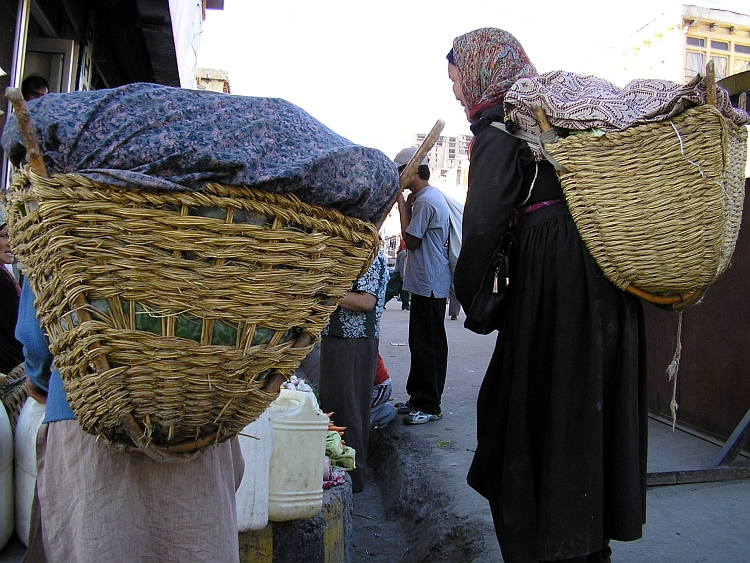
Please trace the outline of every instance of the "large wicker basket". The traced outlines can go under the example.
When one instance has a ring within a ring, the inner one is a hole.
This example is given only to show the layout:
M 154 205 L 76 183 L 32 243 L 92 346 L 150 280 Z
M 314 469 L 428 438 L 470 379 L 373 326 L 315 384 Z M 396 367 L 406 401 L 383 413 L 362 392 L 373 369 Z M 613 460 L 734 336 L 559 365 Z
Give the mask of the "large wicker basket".
M 728 267 L 739 232 L 744 197 L 745 167 L 747 156 L 747 129 L 727 121 L 712 105 L 702 105 L 685 111 L 670 120 L 637 126 L 601 136 L 575 135 L 545 145 L 546 151 L 566 169 L 558 173 L 567 202 L 582 239 L 607 278 L 618 287 L 658 304 L 677 309 L 696 303 L 715 279 Z
M 50 343 L 72 410 L 84 430 L 124 449 L 135 444 L 154 458 L 171 461 L 187 460 L 208 446 L 233 437 L 265 410 L 278 394 L 278 386 L 267 382 L 291 375 L 317 339 L 342 295 L 370 265 L 379 245 L 375 226 L 330 210 L 308 205 L 291 196 L 278 195 L 251 188 L 210 184 L 200 191 L 157 191 L 109 188 L 73 173 L 44 178 L 24 169 L 15 174 L 9 197 L 9 223 L 13 248 L 37 296 L 37 311 Z

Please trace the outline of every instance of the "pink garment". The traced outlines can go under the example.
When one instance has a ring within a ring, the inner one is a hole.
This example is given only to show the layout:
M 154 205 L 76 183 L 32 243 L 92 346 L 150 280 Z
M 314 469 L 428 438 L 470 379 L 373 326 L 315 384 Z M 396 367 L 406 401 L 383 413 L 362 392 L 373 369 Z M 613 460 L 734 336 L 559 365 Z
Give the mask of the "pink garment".
M 238 441 L 225 442 L 207 450 L 191 461 L 183 463 L 159 463 L 142 454 L 116 452 L 82 430 L 75 420 L 65 420 L 42 425 L 37 436 L 38 504 L 34 507 L 41 512 L 41 531 L 47 563 L 93 562 L 102 563 L 230 563 L 239 561 L 239 552 L 235 500 L 235 492 L 242 478 L 244 465 Z M 38 523 L 32 522 L 29 549 L 36 561 L 43 561 L 39 551 Z

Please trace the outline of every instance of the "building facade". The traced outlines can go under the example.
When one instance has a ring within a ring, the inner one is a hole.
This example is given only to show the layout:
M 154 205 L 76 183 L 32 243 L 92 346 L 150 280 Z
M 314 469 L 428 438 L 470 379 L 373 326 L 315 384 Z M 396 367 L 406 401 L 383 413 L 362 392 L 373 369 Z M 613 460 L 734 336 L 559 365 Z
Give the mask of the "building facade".
M 690 81 L 696 74 L 704 74 L 706 65 L 710 59 L 714 61 L 718 80 L 750 69 L 750 16 L 729 11 L 683 4 L 676 6 L 643 27 L 631 37 L 627 43 L 605 53 L 592 63 L 591 72 L 621 87 L 633 79 L 646 78 L 664 79 L 679 83 Z
M 0 0 L 0 131 L 5 123 L 5 115 L 10 109 L 4 94 L 6 87 L 20 87 L 23 80 L 31 74 L 41 75 L 50 82 L 49 91 L 63 93 L 73 91 L 116 87 L 135 82 L 148 82 L 176 87 L 195 88 L 195 74 L 202 27 L 206 9 L 223 9 L 223 0 L 61 0 Z M 3 179 L 7 177 L 7 162 L 0 149 L 3 171 L 0 177 L 0 188 L 4 187 Z
M 197 68 L 196 73 L 196 89 L 222 93 L 231 94 L 231 91 L 228 71 L 217 69 Z

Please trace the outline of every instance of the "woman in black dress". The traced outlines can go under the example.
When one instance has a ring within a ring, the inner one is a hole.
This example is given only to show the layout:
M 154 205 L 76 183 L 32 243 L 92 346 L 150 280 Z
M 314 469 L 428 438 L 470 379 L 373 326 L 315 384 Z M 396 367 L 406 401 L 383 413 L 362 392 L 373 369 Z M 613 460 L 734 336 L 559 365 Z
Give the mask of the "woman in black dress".
M 579 236 L 552 165 L 534 155 L 527 143 L 493 126 L 492 122 L 504 123 L 503 96 L 518 79 L 536 77 L 536 71 L 516 38 L 504 31 L 487 27 L 456 38 L 447 59 L 456 97 L 464 107 L 475 137 L 470 152 L 469 190 L 463 217 L 463 243 L 454 278 L 458 300 L 468 309 L 479 287 L 480 278 L 502 233 L 511 228 L 518 242 L 518 261 L 509 288 L 509 305 L 477 402 L 478 447 L 467 479 L 470 485 L 489 500 L 498 540 L 506 563 L 548 561 L 609 562 L 609 539 L 624 541 L 639 539 L 645 518 L 647 430 L 646 363 L 645 333 L 641 303 L 606 280 Z
M 8 374 L 16 367 L 23 362 L 23 351 L 21 343 L 15 338 L 15 330 L 18 314 L 20 290 L 19 286 L 15 279 L 6 266 L 13 263 L 14 256 L 9 245 L 8 225 L 5 219 L 5 210 L 0 206 L 0 374 Z

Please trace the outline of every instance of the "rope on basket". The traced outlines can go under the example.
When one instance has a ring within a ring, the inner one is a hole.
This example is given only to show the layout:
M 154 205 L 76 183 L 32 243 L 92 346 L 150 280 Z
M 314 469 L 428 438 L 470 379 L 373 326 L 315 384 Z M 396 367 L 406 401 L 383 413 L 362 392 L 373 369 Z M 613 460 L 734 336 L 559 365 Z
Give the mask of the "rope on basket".
M 677 343 L 673 358 L 666 371 L 669 377 L 669 381 L 673 381 L 672 397 L 670 403 L 670 410 L 672 417 L 672 428 L 674 432 L 677 417 L 677 411 L 679 407 L 676 399 L 677 387 L 677 372 L 678 372 L 681 355 L 682 346 L 681 345 L 681 335 L 683 315 L 683 311 L 679 311 L 678 316 Z

